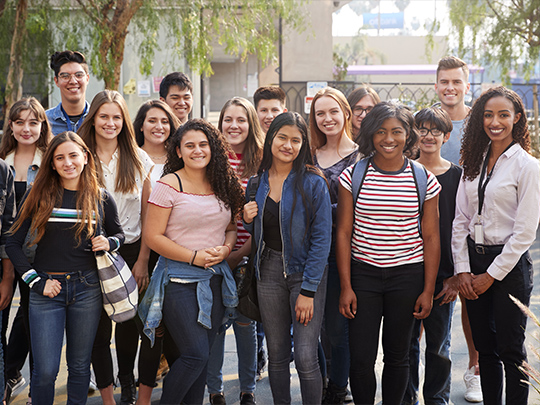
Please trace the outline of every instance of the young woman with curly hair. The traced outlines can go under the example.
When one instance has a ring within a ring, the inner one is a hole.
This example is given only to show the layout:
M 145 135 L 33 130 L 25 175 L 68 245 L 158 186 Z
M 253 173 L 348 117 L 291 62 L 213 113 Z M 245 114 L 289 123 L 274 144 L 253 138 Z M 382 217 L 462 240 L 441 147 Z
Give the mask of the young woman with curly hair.
M 465 298 L 475 346 L 479 353 L 480 376 L 484 403 L 488 405 L 503 403 L 503 384 L 506 388 L 506 404 L 527 404 L 528 394 L 528 385 L 522 381 L 527 378 L 518 368 L 526 358 L 524 343 L 525 337 L 526 317 L 511 299 L 510 294 L 528 306 L 532 289 L 532 261 L 528 250 L 535 240 L 540 214 L 540 168 L 537 160 L 529 154 L 530 144 L 526 113 L 520 97 L 513 91 L 500 86 L 486 91 L 474 104 L 465 130 L 462 145 L 463 176 L 457 192 L 456 215 L 453 224 L 452 245 L 455 273 L 459 275 L 460 291 Z
M 406 389 L 409 375 L 408 354 L 414 319 L 423 319 L 430 315 L 440 255 L 438 205 L 438 195 L 441 188 L 434 175 L 408 158 L 419 137 L 412 114 L 404 105 L 390 102 L 383 102 L 376 105 L 362 122 L 359 140 L 359 150 L 366 158 L 363 184 L 353 197 L 353 170 L 361 170 L 356 166 L 350 166 L 341 174 L 337 215 L 336 256 L 341 286 L 340 313 L 349 319 L 350 383 L 354 402 L 360 404 L 374 404 L 377 385 L 374 368 L 378 350 L 380 325 L 382 321 L 384 364 L 382 380 L 383 404 L 400 405 Z M 425 195 L 423 200 L 416 182 L 421 174 L 425 180 Z
M 148 197 L 151 189 L 150 176 L 154 163 L 146 153 L 137 146 L 134 130 L 124 98 L 117 91 L 105 90 L 96 95 L 92 101 L 87 116 L 78 131 L 94 157 L 99 182 L 113 197 L 117 203 L 120 221 L 124 230 L 126 239 L 119 252 L 131 269 L 140 291 L 144 290 L 149 282 L 148 265 L 150 250 L 142 241 L 141 237 Z M 118 364 L 118 377 L 122 389 L 121 402 L 127 404 L 135 404 L 136 390 L 133 370 L 139 342 L 139 333 L 134 319 L 116 324 L 115 335 Z M 112 330 L 111 321 L 103 309 L 102 316 L 94 344 L 92 361 L 96 377 L 96 382 L 105 405 L 114 405 L 113 388 L 114 377 L 110 345 Z
M 179 351 L 177 359 L 168 359 L 171 368 L 164 381 L 161 404 L 194 404 L 203 402 L 207 365 L 210 349 L 223 317 L 225 306 L 233 307 L 237 305 L 236 287 L 232 273 L 226 261 L 236 241 L 236 228 L 235 219 L 244 202 L 242 188 L 228 161 L 228 149 L 225 139 L 212 125 L 201 119 L 192 119 L 179 128 L 169 141 L 167 162 L 164 169 L 165 176 L 158 182 L 150 197 L 144 237 L 149 247 L 160 255 L 149 286 L 139 310 L 148 337 L 153 341 L 156 328 L 162 320 Z
M 258 171 L 259 183 L 254 201 L 245 204 L 243 217 L 245 227 L 256 241 L 255 264 L 259 305 L 266 336 L 269 358 L 268 368 L 273 400 L 275 404 L 289 404 L 291 400 L 290 388 L 291 326 L 293 330 L 294 358 L 300 381 L 302 400 L 303 404 L 320 404 L 322 397 L 322 379 L 318 361 L 318 339 L 322 323 L 326 292 L 327 262 L 331 241 L 331 205 L 328 186 L 321 172 L 313 164 L 306 123 L 298 113 L 288 112 L 281 114 L 274 119 L 267 132 L 261 165 Z M 246 188 L 248 196 L 253 185 L 253 177 Z
M 95 170 L 93 156 L 79 136 L 67 130 L 53 138 L 43 158 L 41 167 L 32 188 L 28 194 L 13 226 L 12 235 L 7 241 L 6 250 L 16 269 L 30 288 L 29 318 L 34 366 L 32 374 L 31 396 L 34 403 L 52 405 L 54 401 L 56 377 L 58 373 L 65 331 L 67 344 L 66 355 L 68 368 L 67 403 L 86 404 L 90 375 L 90 362 L 93 343 L 103 306 L 94 251 L 117 250 L 125 239 L 118 218 L 115 202 L 106 191 L 100 189 Z M 35 260 L 31 265 L 22 250 L 28 232 L 36 236 L 31 243 L 37 245 Z M 96 234 L 96 221 L 102 221 L 102 228 L 108 237 Z

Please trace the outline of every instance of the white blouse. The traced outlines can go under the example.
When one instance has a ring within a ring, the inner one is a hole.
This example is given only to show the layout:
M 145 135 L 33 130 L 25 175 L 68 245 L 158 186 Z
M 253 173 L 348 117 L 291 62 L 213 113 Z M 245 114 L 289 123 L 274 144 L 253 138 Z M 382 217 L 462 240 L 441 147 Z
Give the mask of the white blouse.
M 494 166 L 491 178 L 486 188 L 482 216 L 485 245 L 504 245 L 503 249 L 486 271 L 499 282 L 513 269 L 521 257 L 534 242 L 540 217 L 540 166 L 538 161 L 524 150 L 516 143 L 501 155 Z M 474 238 L 474 227 L 478 219 L 478 189 L 479 175 L 473 181 L 461 179 L 456 198 L 456 215 L 453 223 L 452 246 L 455 274 L 471 271 L 467 243 L 467 236 Z
M 144 180 L 146 179 L 154 164 L 146 152 L 139 148 L 136 148 L 143 165 L 143 175 L 137 175 L 135 180 L 136 182 L 136 189 L 128 193 L 124 193 L 115 191 L 117 167 L 119 160 L 119 149 L 117 148 L 113 155 L 111 160 L 108 165 L 101 161 L 105 186 L 107 190 L 113 197 L 117 205 L 119 219 L 125 234 L 125 243 L 127 244 L 136 242 L 141 236 L 141 211 L 142 195 Z

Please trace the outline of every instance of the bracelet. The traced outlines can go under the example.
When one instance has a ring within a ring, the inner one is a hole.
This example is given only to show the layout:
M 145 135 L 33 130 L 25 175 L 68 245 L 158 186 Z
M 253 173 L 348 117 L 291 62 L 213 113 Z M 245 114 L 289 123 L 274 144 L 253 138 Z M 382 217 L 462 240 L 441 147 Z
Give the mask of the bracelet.
M 231 249 L 228 245 L 223 245 L 229 249 L 229 252 L 227 256 L 226 257 L 226 258 L 230 256 L 232 250 Z
M 193 263 L 196 257 L 197 253 L 196 249 L 195 252 L 194 250 L 190 260 L 189 265 L 193 265 Z

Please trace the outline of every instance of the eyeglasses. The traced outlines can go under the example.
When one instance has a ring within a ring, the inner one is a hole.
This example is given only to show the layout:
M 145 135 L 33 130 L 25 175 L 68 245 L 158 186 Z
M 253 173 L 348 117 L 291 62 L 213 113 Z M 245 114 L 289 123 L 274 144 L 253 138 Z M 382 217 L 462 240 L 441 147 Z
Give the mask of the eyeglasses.
M 353 115 L 356 116 L 361 116 L 363 113 L 368 114 L 373 108 L 374 107 L 369 107 L 364 109 L 364 108 L 359 107 L 355 107 L 353 110 Z
M 84 79 L 87 75 L 84 71 L 79 71 L 72 74 L 66 73 L 67 72 L 59 73 L 57 78 L 61 81 L 66 82 L 70 81 L 73 76 L 74 76 L 77 81 L 80 81 Z
M 429 129 L 422 127 L 423 128 L 419 128 L 419 133 L 421 137 L 425 137 L 426 136 L 430 133 L 435 137 L 441 136 L 444 133 L 440 130 L 435 128 Z

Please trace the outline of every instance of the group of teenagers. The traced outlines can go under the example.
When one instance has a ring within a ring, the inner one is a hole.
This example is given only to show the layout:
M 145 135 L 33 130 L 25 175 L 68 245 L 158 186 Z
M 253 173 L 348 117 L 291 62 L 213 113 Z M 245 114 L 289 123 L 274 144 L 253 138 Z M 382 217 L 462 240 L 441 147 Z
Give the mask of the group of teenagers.
M 526 358 L 524 345 L 526 318 L 511 297 L 528 305 L 532 289 L 532 263 L 528 250 L 533 243 L 540 218 L 540 165 L 530 154 L 530 140 L 523 103 L 515 91 L 494 86 L 482 94 L 467 113 L 459 142 L 461 167 L 440 156 L 456 125 L 441 105 L 414 113 L 399 103 L 381 101 L 373 88 L 360 87 L 347 96 L 332 87 L 323 88 L 313 97 L 308 123 L 297 113 L 285 110 L 285 92 L 276 86 L 261 87 L 253 94 L 254 103 L 235 96 L 222 107 L 217 128 L 202 119 L 189 119 L 193 85 L 183 73 L 169 73 L 160 84 L 160 99 L 144 102 L 132 123 L 124 98 L 117 91 L 103 90 L 89 103 L 83 98 L 90 75 L 83 54 L 65 50 L 50 57 L 55 81 L 61 92 L 62 103 L 46 112 L 35 98 L 24 98 L 10 107 L 7 130 L 0 145 L 0 197 L 3 277 L 0 286 L 0 306 L 7 307 L 17 272 L 22 304 L 4 349 L 7 403 L 21 374 L 11 359 L 31 351 L 30 404 L 53 404 L 64 338 L 68 369 L 67 404 L 86 404 L 92 366 L 104 405 L 115 404 L 111 341 L 113 325 L 103 308 L 95 255 L 102 251 L 119 252 L 131 269 L 141 293 L 137 317 L 115 325 L 115 344 L 122 404 L 150 404 L 162 355 L 171 367 L 163 382 L 161 404 L 203 404 L 206 386 L 211 404 L 225 404 L 222 371 L 226 328 L 233 325 L 237 348 L 241 404 L 255 404 L 255 385 L 260 366 L 261 337 L 265 335 L 273 403 L 291 404 L 290 363 L 294 358 L 303 404 L 339 404 L 345 401 L 348 383 L 355 404 L 374 404 L 377 387 L 375 364 L 382 330 L 383 363 L 382 402 L 387 405 L 419 403 L 420 338 L 426 338 L 423 401 L 427 404 L 449 404 L 451 380 L 450 334 L 454 303 L 460 294 L 480 362 L 466 371 L 481 382 L 481 400 L 489 404 L 505 404 L 527 404 L 528 386 L 519 367 Z M 440 61 L 436 85 L 443 105 L 463 101 L 461 88 L 469 81 L 466 64 L 453 56 Z M 262 325 L 239 313 L 234 272 L 252 255 Z M 138 352 L 138 396 L 134 372 Z

